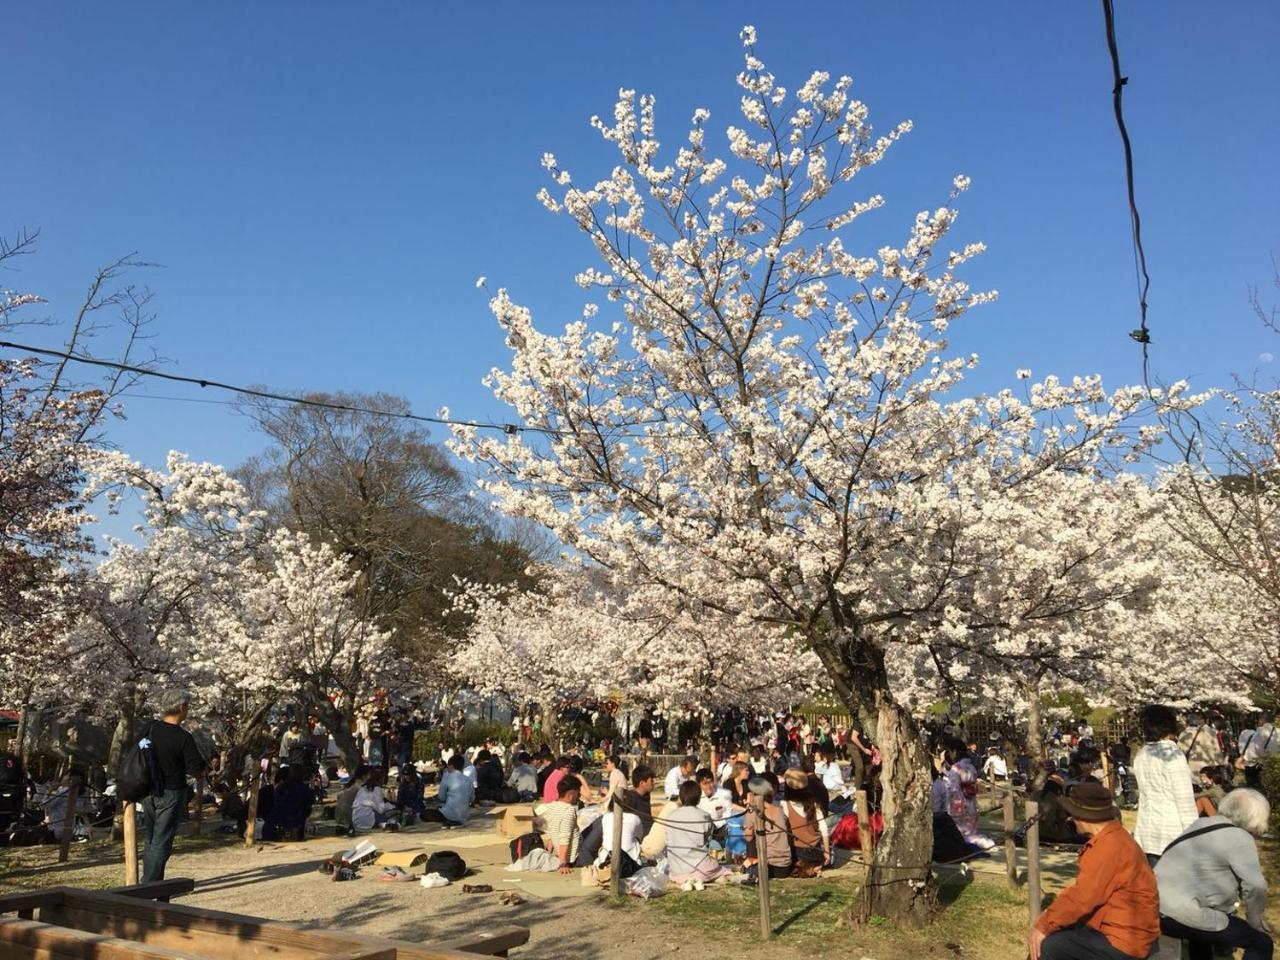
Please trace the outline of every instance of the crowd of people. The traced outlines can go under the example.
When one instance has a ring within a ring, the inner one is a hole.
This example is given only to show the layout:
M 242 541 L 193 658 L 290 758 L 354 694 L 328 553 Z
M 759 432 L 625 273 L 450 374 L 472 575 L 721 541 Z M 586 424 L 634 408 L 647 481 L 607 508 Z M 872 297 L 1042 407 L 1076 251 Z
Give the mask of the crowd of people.
M 227 829 L 243 834 L 255 812 L 263 839 L 301 839 L 315 805 L 328 802 L 336 779 L 335 819 L 350 835 L 420 821 L 463 827 L 480 805 L 531 804 L 542 870 L 636 873 L 656 870 L 689 891 L 723 880 L 754 884 L 764 870 L 771 879 L 815 877 L 832 864 L 837 846 L 858 847 L 848 836 L 855 790 L 864 789 L 874 818 L 878 808 L 879 750 L 858 726 L 786 714 L 722 717 L 714 728 L 710 764 L 691 753 L 656 771 L 644 751 L 656 744 L 653 726 L 637 725 L 632 738 L 618 737 L 640 755 L 619 753 L 607 738 L 592 751 L 573 747 L 557 756 L 545 742 L 488 740 L 467 750 L 441 745 L 434 763 L 409 759 L 391 768 L 389 751 L 373 750 L 384 760 L 351 769 L 315 762 L 312 737 L 293 721 L 279 734 L 278 750 L 246 759 L 246 771 L 261 763 L 256 809 L 186 732 L 187 697 L 174 693 L 144 730 L 158 770 L 153 794 L 141 803 L 144 845 L 142 881 L 163 879 L 175 833 L 192 797 L 192 778 L 209 781 Z M 995 843 L 981 831 L 979 801 L 984 788 L 1019 784 L 1038 800 L 1041 841 L 1080 846 L 1078 878 L 1041 916 L 1027 942 L 1032 959 L 1145 957 L 1160 932 L 1190 942 L 1192 960 L 1208 960 L 1214 949 L 1243 949 L 1245 960 L 1271 960 L 1273 940 L 1262 919 L 1267 889 L 1254 840 L 1267 830 L 1271 810 L 1261 788 L 1263 764 L 1280 750 L 1275 714 L 1264 714 L 1237 734 L 1221 718 L 1151 706 L 1141 713 L 1142 737 L 1132 743 L 1097 744 L 1087 723 L 1051 730 L 1046 769 L 1035 771 L 1023 753 L 1007 760 L 1003 738 L 980 748 L 959 725 L 945 721 L 927 727 L 933 758 L 934 863 L 955 862 L 987 855 Z M 1120 824 L 1120 804 L 1137 806 L 1132 834 Z M 63 824 L 65 809 L 55 809 L 61 792 L 51 792 L 49 823 Z M 619 862 L 613 863 L 614 817 L 621 817 Z M 519 724 L 520 733 L 536 734 L 533 723 Z

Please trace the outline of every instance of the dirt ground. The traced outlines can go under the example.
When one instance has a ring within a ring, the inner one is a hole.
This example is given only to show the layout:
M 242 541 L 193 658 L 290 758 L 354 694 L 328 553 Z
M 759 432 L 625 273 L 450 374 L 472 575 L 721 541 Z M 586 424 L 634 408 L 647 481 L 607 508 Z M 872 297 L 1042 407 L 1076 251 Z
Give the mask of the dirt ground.
M 321 860 L 347 848 L 353 842 L 334 835 L 249 848 L 206 825 L 203 836 L 180 836 L 168 873 L 197 880 L 196 889 L 183 903 L 323 927 L 356 930 L 416 942 L 455 937 L 496 925 L 517 924 L 531 928 L 531 942 L 513 955 L 529 960 L 561 958 L 571 953 L 582 959 L 636 960 L 678 953 L 703 957 L 735 951 L 757 940 L 754 891 L 710 889 L 702 893 L 671 892 L 662 901 L 613 903 L 597 889 L 582 887 L 578 876 L 506 872 L 507 841 L 496 834 L 491 812 L 474 816 L 466 828 L 445 830 L 435 825 L 416 825 L 397 833 L 375 833 L 370 837 L 383 851 L 457 850 L 473 872 L 465 882 L 491 884 L 493 893 L 463 894 L 460 884 L 428 890 L 415 883 L 379 882 L 380 868 L 366 866 L 355 881 L 336 883 L 316 870 Z M 775 885 L 779 905 L 772 920 L 781 933 L 768 948 L 770 958 L 866 957 L 870 960 L 918 960 L 925 956 L 1017 957 L 1026 914 L 1025 893 L 1008 893 L 1001 855 L 974 862 L 974 883 L 959 893 L 951 909 L 956 921 L 930 935 L 898 933 L 889 924 L 855 932 L 839 926 L 840 905 L 856 891 L 862 868 L 847 862 L 826 874 L 830 882 L 790 881 Z M 120 846 L 103 840 L 74 846 L 70 863 L 57 865 L 55 846 L 0 852 L 0 892 L 59 884 L 100 888 L 123 883 Z M 1073 854 L 1046 852 L 1045 889 L 1054 890 L 1073 872 Z M 516 891 L 525 902 L 508 907 L 498 901 L 503 891 Z

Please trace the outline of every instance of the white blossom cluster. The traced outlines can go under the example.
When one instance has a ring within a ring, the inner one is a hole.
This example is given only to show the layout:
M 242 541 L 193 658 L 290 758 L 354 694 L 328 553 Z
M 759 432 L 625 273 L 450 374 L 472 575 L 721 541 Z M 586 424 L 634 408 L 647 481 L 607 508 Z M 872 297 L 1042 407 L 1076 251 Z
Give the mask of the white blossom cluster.
M 565 565 L 538 570 L 539 588 L 517 592 L 488 585 L 464 584 L 454 598 L 454 609 L 469 620 L 468 631 L 450 659 L 450 667 L 461 680 L 485 695 L 501 694 L 517 702 L 552 702 L 611 699 L 656 706 L 673 715 L 696 714 L 729 707 L 770 710 L 779 704 L 803 702 L 821 689 L 821 664 L 790 631 L 736 621 L 709 611 L 678 611 L 663 603 L 667 598 L 658 593 L 659 606 L 648 605 L 643 591 L 618 591 L 593 571 Z

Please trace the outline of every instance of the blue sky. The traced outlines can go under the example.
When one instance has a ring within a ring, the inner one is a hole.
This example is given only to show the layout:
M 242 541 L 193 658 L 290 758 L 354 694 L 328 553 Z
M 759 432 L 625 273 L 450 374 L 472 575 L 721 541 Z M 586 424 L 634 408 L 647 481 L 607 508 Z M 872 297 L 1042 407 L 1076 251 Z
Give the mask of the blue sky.
M 131 249 L 164 266 L 142 277 L 156 294 L 155 346 L 175 372 L 285 389 L 385 390 L 407 396 L 418 412 L 504 418 L 479 379 L 508 356 L 475 277 L 510 288 L 547 327 L 575 318 L 582 300 L 571 276 L 594 260 L 577 230 L 537 205 L 543 151 L 554 151 L 579 181 L 606 172 L 610 159 L 586 121 L 610 112 L 619 85 L 657 94 L 660 135 L 677 141 L 694 106 L 711 107 L 713 131 L 732 121 L 743 22 L 758 26 L 760 56 L 786 86 L 797 87 L 815 67 L 848 74 L 882 128 L 909 117 L 917 126 L 868 184 L 889 206 L 859 222 L 868 251 L 901 238 L 916 209 L 938 204 L 958 171 L 974 178 L 957 229 L 962 240 L 983 239 L 990 250 L 969 275 L 977 287 L 998 287 L 1002 298 L 952 330 L 956 348 L 982 354 L 981 389 L 1009 384 L 1017 367 L 1068 375 L 1100 371 L 1113 386 L 1140 378 L 1139 351 L 1125 335 L 1138 321 L 1120 145 L 1111 111 L 1109 66 L 1099 3 L 646 3 L 274 3 L 8 4 L 3 12 L 6 146 L 0 158 L 1 229 L 40 228 L 40 250 L 2 284 L 47 296 L 51 316 L 68 317 L 96 265 Z M 1150 270 L 1154 373 L 1207 386 L 1259 368 L 1259 354 L 1280 351 L 1248 309 L 1248 286 L 1269 284 L 1272 254 L 1280 252 L 1280 199 L 1277 189 L 1280 4 L 1119 1 L 1117 19 Z M 232 465 L 260 448 L 262 442 L 228 406 L 133 398 L 113 437 L 124 448 L 157 465 L 169 448 Z M 151 394 L 227 399 L 191 388 L 154 384 Z M 55 333 L 38 329 L 28 337 L 53 346 Z

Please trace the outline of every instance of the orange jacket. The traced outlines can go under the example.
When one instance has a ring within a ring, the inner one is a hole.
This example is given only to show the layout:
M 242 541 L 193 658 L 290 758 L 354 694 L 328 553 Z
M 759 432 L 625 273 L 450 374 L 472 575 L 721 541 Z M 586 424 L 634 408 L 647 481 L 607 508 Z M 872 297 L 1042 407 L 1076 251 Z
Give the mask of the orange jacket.
M 1083 847 L 1078 859 L 1078 876 L 1075 884 L 1062 891 L 1036 922 L 1036 927 L 1045 934 L 1082 924 L 1101 932 L 1117 950 L 1134 957 L 1146 957 L 1159 936 L 1158 895 L 1155 877 L 1142 850 L 1117 820 L 1108 824 Z

